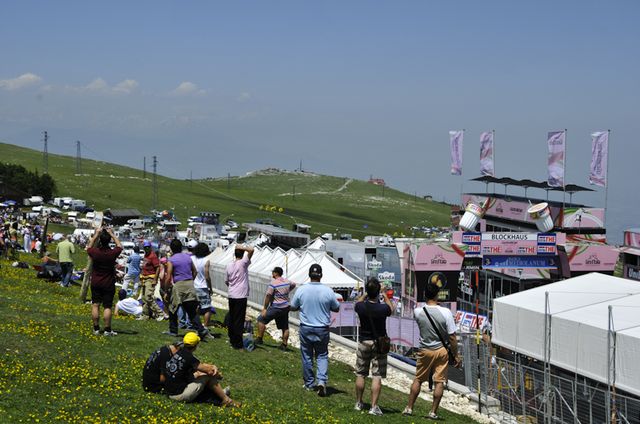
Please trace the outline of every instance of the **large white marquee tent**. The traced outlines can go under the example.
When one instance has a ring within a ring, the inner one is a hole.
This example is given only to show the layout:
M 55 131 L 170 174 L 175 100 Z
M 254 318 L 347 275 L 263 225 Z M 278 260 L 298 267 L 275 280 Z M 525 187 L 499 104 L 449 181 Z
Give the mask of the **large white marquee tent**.
M 615 375 L 616 387 L 640 397 L 640 283 L 620 278 L 597 273 L 592 273 L 550 284 L 500 298 L 494 300 L 494 306 L 492 343 L 539 360 L 545 360 L 545 322 L 547 310 L 550 317 L 550 332 L 549 359 L 551 364 L 609 385 Z M 548 306 L 545 299 L 548 291 Z

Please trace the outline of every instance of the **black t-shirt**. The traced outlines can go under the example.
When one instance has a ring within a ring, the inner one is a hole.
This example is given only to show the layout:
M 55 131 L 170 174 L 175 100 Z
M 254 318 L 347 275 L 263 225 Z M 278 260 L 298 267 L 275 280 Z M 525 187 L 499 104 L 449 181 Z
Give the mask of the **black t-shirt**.
M 200 362 L 193 354 L 183 347 L 165 363 L 163 372 L 166 378 L 165 385 L 166 394 L 173 395 L 181 394 L 187 385 L 194 380 L 193 374 L 197 369 Z
M 172 354 L 169 346 L 163 346 L 151 354 L 146 363 L 143 369 L 142 380 L 142 384 L 145 391 L 157 393 L 161 391 L 164 386 L 160 380 L 160 376 L 165 363 L 171 358 Z
M 384 303 L 372 303 L 367 300 L 356 303 L 355 310 L 359 317 L 360 325 L 360 340 L 374 340 L 375 337 L 371 327 L 371 322 L 372 320 L 375 327 L 376 337 L 386 336 L 386 317 L 391 315 L 392 312 L 390 307 Z M 371 315 L 371 321 L 369 318 Z

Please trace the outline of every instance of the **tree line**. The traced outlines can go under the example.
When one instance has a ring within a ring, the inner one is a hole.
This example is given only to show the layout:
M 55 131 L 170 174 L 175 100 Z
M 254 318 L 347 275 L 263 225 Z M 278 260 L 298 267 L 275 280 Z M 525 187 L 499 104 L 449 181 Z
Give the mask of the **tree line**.
M 0 191 L 5 197 L 22 196 L 20 197 L 36 195 L 41 196 L 45 199 L 51 199 L 56 189 L 56 185 L 54 179 L 48 174 L 39 175 L 38 171 L 32 172 L 20 165 L 4 163 L 0 163 Z

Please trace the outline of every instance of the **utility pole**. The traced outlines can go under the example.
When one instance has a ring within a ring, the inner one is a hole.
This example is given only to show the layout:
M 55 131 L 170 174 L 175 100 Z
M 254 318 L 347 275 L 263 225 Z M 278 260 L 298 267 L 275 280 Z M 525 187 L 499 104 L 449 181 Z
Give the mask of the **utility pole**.
M 302 164 L 302 159 L 300 160 L 299 171 L 301 172 L 303 171 Z
M 190 172 L 190 188 L 192 188 L 193 184 L 193 180 L 192 169 Z
M 153 187 L 152 208 L 153 210 L 157 210 L 157 157 L 153 155 L 153 174 L 152 183 Z
M 293 184 L 293 199 L 295 202 L 295 194 L 296 196 L 295 188 L 295 184 Z
M 81 170 L 81 146 L 80 141 L 76 141 L 76 174 L 79 175 L 82 173 Z
M 227 184 L 227 190 L 230 190 L 230 173 L 228 173 Z
M 144 156 L 143 159 L 143 179 L 146 179 L 146 156 Z
M 48 174 L 48 132 L 44 131 L 44 140 L 43 161 L 43 173 Z

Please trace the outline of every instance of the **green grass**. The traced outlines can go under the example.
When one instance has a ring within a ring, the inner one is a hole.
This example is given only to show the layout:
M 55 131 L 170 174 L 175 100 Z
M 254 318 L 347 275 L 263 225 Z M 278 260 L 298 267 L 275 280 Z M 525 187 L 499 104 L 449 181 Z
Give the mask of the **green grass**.
M 207 180 L 179 180 L 158 176 L 158 209 L 173 209 L 181 220 L 200 211 L 217 211 L 223 219 L 231 215 L 238 222 L 252 222 L 261 217 L 269 218 L 290 229 L 295 221 L 312 225 L 312 236 L 324 233 L 351 233 L 356 239 L 372 234 L 411 235 L 411 226 L 448 226 L 450 222 L 450 206 L 420 198 L 389 188 L 383 188 L 363 181 L 329 176 L 321 176 L 303 173 L 266 174 L 231 178 L 228 185 L 227 178 Z M 85 159 L 82 163 L 83 176 L 75 175 L 75 158 L 49 154 L 49 172 L 56 182 L 58 196 L 69 196 L 87 200 L 87 204 L 99 209 L 136 207 L 145 215 L 151 209 L 152 195 L 151 174 L 144 180 L 141 170 Z M 21 165 L 31 170 L 42 169 L 42 156 L 40 152 L 0 142 L 0 157 L 4 161 Z
M 315 394 L 301 390 L 301 364 L 298 350 L 280 353 L 275 342 L 267 338 L 265 345 L 250 353 L 233 351 L 226 342 L 226 336 L 200 346 L 195 353 L 203 361 L 217 364 L 225 376 L 225 384 L 232 386 L 232 396 L 244 404 L 239 410 L 222 409 L 206 404 L 178 404 L 161 395 L 144 393 L 140 383 L 141 369 L 150 352 L 171 340 L 160 334 L 168 324 L 120 317 L 114 320 L 113 328 L 120 333 L 116 338 L 107 338 L 92 335 L 89 305 L 80 304 L 77 299 L 79 288 L 63 289 L 56 284 L 35 278 L 35 271 L 11 268 L 7 261 L 1 260 L 0 290 L 0 421 L 9 423 L 32 422 L 112 423 L 201 422 L 255 422 L 290 423 L 313 422 L 321 423 L 422 422 L 426 419 L 416 415 L 413 419 L 401 416 L 402 408 L 406 405 L 407 395 L 384 387 L 380 403 L 386 416 L 377 418 L 353 410 L 354 398 L 353 392 L 354 376 L 350 366 L 334 362 L 330 363 L 330 386 L 333 392 L 328 398 L 318 398 Z M 447 423 L 468 423 L 472 420 L 440 409 Z M 415 408 L 424 416 L 429 405 L 420 399 Z M 35 255 L 21 254 L 21 260 L 37 263 Z

